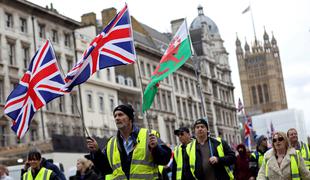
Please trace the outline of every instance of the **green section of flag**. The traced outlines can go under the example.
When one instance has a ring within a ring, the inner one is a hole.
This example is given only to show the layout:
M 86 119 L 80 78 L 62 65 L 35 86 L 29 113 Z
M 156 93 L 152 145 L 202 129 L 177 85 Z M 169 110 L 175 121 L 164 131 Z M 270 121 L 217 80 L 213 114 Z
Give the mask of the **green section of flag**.
M 147 86 L 144 92 L 143 101 L 142 111 L 144 112 L 150 108 L 153 102 L 155 96 L 158 90 L 159 82 L 174 72 L 183 65 L 186 61 L 188 59 L 191 57 L 191 47 L 190 42 L 188 36 L 187 37 L 187 38 L 183 40 L 179 46 L 179 47 L 173 49 L 173 48 L 169 49 L 170 48 L 170 46 L 167 51 L 171 50 L 170 53 L 164 54 L 160 62 L 151 78 L 151 81 Z M 174 50 L 178 50 L 175 52 L 174 54 Z

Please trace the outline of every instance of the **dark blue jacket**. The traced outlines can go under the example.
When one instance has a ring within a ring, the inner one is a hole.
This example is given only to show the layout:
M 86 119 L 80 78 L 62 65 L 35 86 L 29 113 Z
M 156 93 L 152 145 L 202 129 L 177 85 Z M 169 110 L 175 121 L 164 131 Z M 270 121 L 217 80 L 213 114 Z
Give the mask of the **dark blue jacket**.
M 60 170 L 56 165 L 51 162 L 50 162 L 44 158 L 42 158 L 41 165 L 42 166 L 53 171 L 58 177 L 60 180 L 66 180 L 66 179 L 62 171 L 60 171 Z

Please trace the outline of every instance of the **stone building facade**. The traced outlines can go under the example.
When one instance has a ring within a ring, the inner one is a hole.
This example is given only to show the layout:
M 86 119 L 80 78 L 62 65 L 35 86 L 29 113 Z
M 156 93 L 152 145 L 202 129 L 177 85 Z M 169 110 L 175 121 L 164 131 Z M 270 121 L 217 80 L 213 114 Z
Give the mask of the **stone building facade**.
M 246 41 L 243 49 L 240 41 L 237 37 L 236 42 L 236 54 L 238 63 L 241 87 L 242 89 L 243 99 L 246 112 L 251 115 L 259 114 L 286 109 L 287 109 L 287 103 L 284 83 L 279 49 L 277 43 L 277 41 L 273 34 L 270 41 L 269 36 L 265 30 L 263 37 L 263 43 L 260 42 L 255 38 L 253 45 L 249 46 L 249 45 Z
M 144 116 L 141 112 L 142 97 L 143 91 L 150 79 L 152 73 L 158 64 L 174 33 L 161 33 L 131 17 L 137 57 L 137 63 L 130 65 L 107 68 L 96 73 L 85 83 L 68 95 L 54 100 L 43 108 L 43 125 L 41 119 L 40 112 L 36 113 L 26 137 L 21 141 L 26 142 L 44 140 L 43 129 L 45 133 L 45 138 L 49 139 L 54 134 L 60 134 L 68 136 L 75 135 L 83 135 L 83 125 L 79 115 L 83 114 L 85 125 L 91 136 L 108 137 L 115 133 L 117 129 L 113 120 L 112 111 L 117 104 L 124 103 L 131 103 L 136 108 L 136 124 L 141 127 L 151 127 L 159 131 L 163 140 L 171 144 L 177 144 L 176 138 L 173 134 L 174 129 L 183 126 L 191 127 L 196 119 L 207 116 L 208 118 L 212 135 L 220 135 L 232 145 L 240 142 L 236 112 L 233 94 L 234 87 L 231 80 L 231 70 L 229 65 L 228 56 L 216 24 L 208 17 L 203 14 L 203 8 L 198 7 L 198 17 L 190 24 L 190 33 L 196 55 L 185 64 L 178 71 L 171 75 L 162 82 L 151 109 Z M 0 53 L 0 130 L 3 134 L 0 146 L 16 144 L 16 139 L 10 128 L 11 122 L 3 116 L 3 110 L 5 99 L 24 72 L 27 62 L 33 55 L 35 49 L 39 47 L 43 40 L 49 38 L 52 42 L 58 59 L 64 72 L 67 72 L 80 57 L 90 42 L 96 35 L 116 14 L 116 9 L 112 8 L 102 10 L 101 22 L 97 20 L 95 12 L 82 15 L 82 23 L 61 15 L 52 7 L 43 8 L 27 1 L 18 0 L 16 1 L 0 1 L 0 44 L 1 48 Z M 172 32 L 176 31 L 182 20 L 171 21 Z M 200 95 L 200 88 L 203 95 L 203 104 Z M 195 66 L 200 67 L 196 75 Z M 197 86 L 198 80 L 202 86 Z

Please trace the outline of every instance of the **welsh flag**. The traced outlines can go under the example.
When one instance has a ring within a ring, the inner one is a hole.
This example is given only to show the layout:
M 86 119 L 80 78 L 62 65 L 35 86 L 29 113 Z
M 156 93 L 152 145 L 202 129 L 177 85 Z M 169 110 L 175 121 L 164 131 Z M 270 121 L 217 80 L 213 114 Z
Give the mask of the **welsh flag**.
M 142 111 L 144 112 L 150 108 L 153 102 L 155 96 L 158 90 L 159 84 L 159 82 L 174 72 L 183 65 L 186 61 L 186 60 L 190 58 L 192 54 L 190 38 L 188 32 L 186 22 L 185 20 L 179 28 L 160 61 L 159 65 L 156 68 L 152 75 L 150 83 L 147 86 L 144 93 L 143 100 L 143 104 Z

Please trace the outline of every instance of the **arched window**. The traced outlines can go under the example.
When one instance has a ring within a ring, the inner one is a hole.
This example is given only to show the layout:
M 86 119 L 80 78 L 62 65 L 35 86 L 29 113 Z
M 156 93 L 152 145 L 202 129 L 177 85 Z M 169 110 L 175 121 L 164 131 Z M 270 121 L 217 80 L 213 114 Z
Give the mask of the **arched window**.
M 264 102 L 264 99 L 261 85 L 258 85 L 257 88 L 258 90 L 259 102 L 262 103 Z
M 263 87 L 265 97 L 265 101 L 268 102 L 269 102 L 269 96 L 268 85 L 266 84 L 264 84 Z
M 257 97 L 256 90 L 255 86 L 253 86 L 251 87 L 252 93 L 253 104 L 257 104 Z

